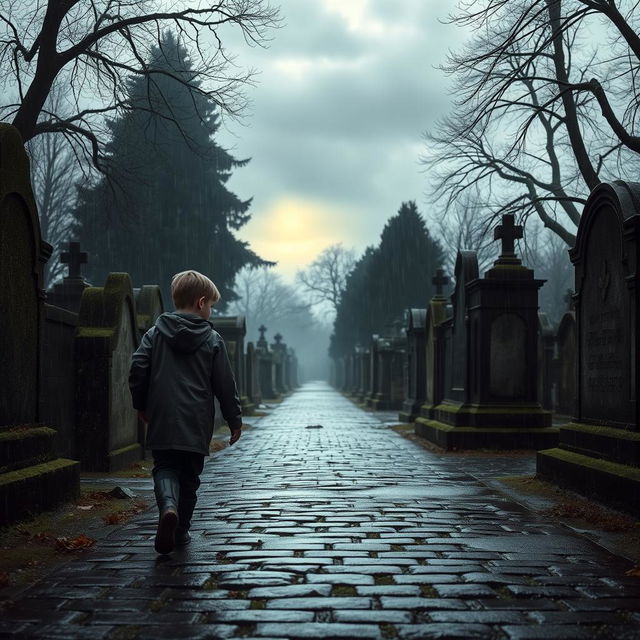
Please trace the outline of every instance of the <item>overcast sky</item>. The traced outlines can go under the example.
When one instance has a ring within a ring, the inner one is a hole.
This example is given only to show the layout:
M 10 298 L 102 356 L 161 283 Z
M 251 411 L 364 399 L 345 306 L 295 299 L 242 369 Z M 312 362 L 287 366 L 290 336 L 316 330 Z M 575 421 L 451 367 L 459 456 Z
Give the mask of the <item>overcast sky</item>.
M 278 271 L 289 278 L 327 246 L 340 241 L 360 252 L 369 244 L 376 243 L 386 220 L 397 211 L 402 201 L 414 199 L 424 212 L 426 179 L 418 159 L 424 150 L 421 135 L 446 110 L 448 102 L 447 79 L 436 66 L 444 61 L 448 47 L 457 47 L 464 37 L 455 27 L 439 23 L 455 6 L 452 0 L 280 0 L 283 27 L 272 33 L 273 39 L 268 49 L 249 48 L 236 41 L 230 43 L 239 63 L 259 69 L 258 86 L 248 90 L 253 105 L 243 125 L 228 121 L 218 140 L 238 158 L 252 157 L 248 166 L 236 170 L 229 185 L 241 198 L 254 197 L 251 221 L 238 232 L 264 258 L 278 261 Z

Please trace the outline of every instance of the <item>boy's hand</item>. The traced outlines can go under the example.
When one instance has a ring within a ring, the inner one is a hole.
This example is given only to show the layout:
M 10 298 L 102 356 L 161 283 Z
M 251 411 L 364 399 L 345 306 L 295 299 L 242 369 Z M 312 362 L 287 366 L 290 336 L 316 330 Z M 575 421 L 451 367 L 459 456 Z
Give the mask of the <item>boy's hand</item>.
M 147 417 L 143 411 L 138 411 L 138 417 L 146 424 L 150 423 Z
M 237 428 L 239 429 L 232 431 L 232 433 L 229 441 L 229 445 L 233 445 L 241 436 L 241 432 L 242 434 L 241 428 Z

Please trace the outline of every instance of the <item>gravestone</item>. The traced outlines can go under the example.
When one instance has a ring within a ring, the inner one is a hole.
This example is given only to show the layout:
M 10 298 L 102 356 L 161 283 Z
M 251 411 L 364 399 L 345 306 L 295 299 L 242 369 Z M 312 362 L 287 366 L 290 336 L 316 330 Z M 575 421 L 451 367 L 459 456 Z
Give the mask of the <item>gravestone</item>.
M 275 370 L 275 377 L 274 382 L 275 386 L 275 390 L 279 395 L 283 395 L 287 394 L 289 390 L 286 384 L 286 374 L 285 370 L 286 366 L 286 344 L 282 342 L 282 335 L 278 333 L 274 337 L 274 343 L 270 344 Z
M 575 311 L 571 310 L 565 313 L 560 322 L 556 336 L 557 358 L 555 363 L 556 379 L 556 403 L 555 410 L 559 415 L 571 417 L 576 416 L 577 352 L 576 340 L 577 340 Z
M 367 405 L 374 410 L 395 410 L 400 409 L 404 398 L 404 390 L 403 367 L 406 350 L 406 338 L 394 335 L 377 338 L 377 392 Z
M 259 379 L 258 362 L 258 355 L 254 343 L 250 341 L 247 345 L 245 360 L 245 371 L 246 389 L 249 399 L 256 409 L 262 401 Z
M 79 309 L 82 296 L 85 289 L 91 286 L 83 277 L 81 269 L 82 265 L 88 263 L 88 253 L 81 251 L 80 243 L 72 241 L 68 243 L 68 247 L 67 251 L 61 253 L 60 260 L 61 263 L 68 265 L 68 273 L 61 283 L 55 284 L 52 289 L 47 292 L 47 302 L 52 305 L 77 313 Z
M 434 408 L 443 401 L 444 387 L 444 369 L 445 337 L 444 324 L 450 317 L 451 308 L 447 299 L 443 294 L 443 287 L 448 284 L 449 278 L 444 275 L 443 270 L 439 269 L 431 281 L 436 286 L 436 293 L 430 302 L 426 312 L 425 325 L 425 400 L 420 409 L 420 417 L 417 418 L 418 422 L 421 418 L 430 419 L 434 417 Z
M 154 325 L 157 318 L 165 311 L 161 288 L 157 285 L 145 285 L 140 288 L 133 288 L 135 302 L 136 316 L 138 330 L 141 336 Z
M 408 309 L 406 313 L 407 328 L 406 326 L 407 344 L 404 366 L 404 401 L 398 418 L 402 422 L 413 422 L 419 414 L 425 398 L 426 381 L 425 376 L 425 331 L 426 309 Z
M 514 224 L 513 216 L 505 215 L 493 236 L 502 242 L 502 253 L 484 278 L 477 277 L 477 261 L 474 254 L 460 252 L 457 260 L 453 320 L 451 327 L 446 321 L 445 359 L 445 387 L 444 400 L 434 410 L 434 418 L 416 422 L 416 433 L 445 449 L 536 449 L 557 443 L 557 430 L 551 427 L 551 413 L 542 409 L 538 399 L 538 368 L 537 347 L 538 325 L 538 290 L 544 281 L 534 279 L 533 271 L 523 266 L 514 251 L 514 240 L 522 236 L 522 230 Z
M 259 329 L 260 335 L 256 345 L 257 361 L 261 396 L 264 401 L 270 401 L 279 399 L 280 395 L 276 390 L 275 381 L 275 366 L 273 354 L 269 348 L 265 335 L 267 328 L 262 324 Z
M 539 365 L 538 380 L 538 396 L 541 405 L 545 410 L 552 411 L 554 407 L 553 397 L 554 387 L 554 362 L 555 342 L 556 338 L 555 333 L 555 329 L 545 313 L 539 311 L 538 316 L 538 361 Z
M 132 406 L 128 380 L 131 357 L 139 342 L 135 305 L 130 277 L 127 273 L 109 273 L 104 287 L 90 287 L 85 289 L 81 300 L 76 338 L 76 386 L 77 390 L 76 421 L 78 452 L 83 469 L 89 471 L 111 471 L 124 468 L 143 457 L 144 452 L 139 427 L 137 413 Z
M 41 423 L 41 397 L 42 393 L 41 356 L 44 315 L 43 266 L 51 255 L 51 246 L 42 240 L 38 216 L 30 182 L 29 163 L 19 132 L 10 125 L 0 124 L 0 309 L 0 444 L 0 526 L 16 520 L 27 514 L 49 509 L 79 494 L 79 466 L 77 462 L 54 456 L 55 430 Z
M 356 399 L 360 404 L 364 403 L 369 392 L 371 360 L 370 347 L 362 346 L 361 348 L 359 364 L 360 368 L 360 385 L 357 392 Z
M 575 307 L 577 355 L 576 406 L 573 420 L 560 428 L 560 442 L 557 448 L 538 452 L 537 469 L 540 477 L 640 516 L 640 425 L 638 403 L 640 350 L 637 339 L 640 304 L 638 262 L 640 254 L 640 183 L 617 182 L 599 184 L 590 195 L 581 218 L 574 247 L 569 253 L 575 268 Z
M 365 407 L 371 407 L 371 403 L 373 402 L 378 391 L 379 368 L 378 351 L 378 340 L 380 336 L 377 334 L 372 334 L 369 351 L 370 363 L 369 368 L 370 374 L 369 378 L 368 393 L 364 400 Z
M 233 371 L 243 415 L 252 415 L 254 411 L 255 407 L 247 395 L 245 387 L 245 377 L 244 373 L 245 359 L 244 340 L 246 333 L 246 323 L 244 315 L 226 317 L 220 316 L 211 316 L 211 322 L 214 328 L 221 336 L 225 343 Z

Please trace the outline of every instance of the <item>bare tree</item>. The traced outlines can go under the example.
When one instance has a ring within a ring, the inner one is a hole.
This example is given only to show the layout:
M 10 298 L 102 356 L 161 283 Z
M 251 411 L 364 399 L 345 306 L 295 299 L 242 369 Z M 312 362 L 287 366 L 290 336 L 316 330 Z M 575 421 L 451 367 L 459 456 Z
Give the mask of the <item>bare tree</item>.
M 38 211 L 43 238 L 53 245 L 53 253 L 45 266 L 45 287 L 48 288 L 64 274 L 64 265 L 60 263 L 60 253 L 65 242 L 71 240 L 71 228 L 74 222 L 72 212 L 75 202 L 76 186 L 82 177 L 82 173 L 71 148 L 63 137 L 52 133 L 46 133 L 30 140 L 26 145 L 31 161 L 31 178 Z M 63 109 L 62 91 L 57 87 L 50 95 L 46 104 L 58 110 Z
M 447 217 L 433 212 L 429 217 L 430 225 L 437 233 L 444 248 L 445 264 L 446 273 L 452 276 L 454 272 L 457 254 L 459 250 L 471 250 L 476 252 L 481 272 L 485 270 L 497 256 L 497 246 L 493 239 L 491 231 L 491 219 L 484 214 L 481 197 L 476 193 L 470 191 L 462 194 L 449 208 Z
M 296 275 L 296 281 L 301 285 L 303 292 L 308 299 L 311 305 L 328 305 L 331 314 L 335 314 L 346 285 L 347 277 L 355 265 L 355 254 L 353 250 L 344 248 L 340 242 L 327 248 L 304 270 L 299 270 Z
M 259 45 L 266 43 L 268 29 L 278 25 L 278 12 L 264 0 L 178 0 L 48 0 L 0 0 L 0 81 L 5 89 L 0 111 L 0 120 L 11 120 L 26 142 L 41 133 L 63 133 L 90 157 L 99 168 L 104 137 L 101 126 L 104 116 L 116 111 L 134 108 L 126 98 L 126 82 L 127 78 L 144 76 L 150 84 L 157 85 L 158 74 L 169 74 L 181 83 L 186 83 L 195 95 L 203 95 L 218 105 L 222 113 L 239 115 L 246 103 L 242 88 L 252 81 L 253 71 L 238 69 L 221 41 L 224 28 L 238 27 L 248 44 Z M 171 28 L 190 50 L 194 71 L 186 81 L 183 74 L 148 68 L 152 47 L 161 47 L 162 33 Z M 67 103 L 64 113 L 44 107 L 56 79 L 66 71 Z M 15 99 L 9 99 L 9 91 L 13 91 Z
M 307 312 L 309 307 L 299 300 L 293 288 L 285 283 L 281 276 L 268 267 L 261 267 L 257 268 L 245 267 L 236 275 L 232 288 L 239 298 L 231 303 L 228 312 L 235 314 L 244 315 L 251 330 L 255 331 L 261 323 L 275 326 L 281 323 L 284 319 Z
M 452 18 L 454 22 L 475 29 L 475 35 L 462 52 L 452 55 L 445 69 L 457 78 L 454 111 L 426 138 L 433 145 L 425 161 L 434 169 L 434 193 L 449 208 L 467 189 L 479 189 L 487 213 L 494 217 L 511 211 L 523 218 L 534 215 L 569 245 L 573 244 L 581 209 L 590 190 L 604 178 L 629 176 L 638 169 L 637 142 L 633 133 L 637 123 L 638 100 L 635 89 L 640 49 L 636 29 L 636 3 L 622 13 L 613 2 L 581 0 L 489 0 L 460 3 L 460 14 Z M 586 35 L 595 18 L 603 19 L 610 41 L 607 48 L 590 47 Z M 615 115 L 616 107 L 624 114 L 619 120 Z

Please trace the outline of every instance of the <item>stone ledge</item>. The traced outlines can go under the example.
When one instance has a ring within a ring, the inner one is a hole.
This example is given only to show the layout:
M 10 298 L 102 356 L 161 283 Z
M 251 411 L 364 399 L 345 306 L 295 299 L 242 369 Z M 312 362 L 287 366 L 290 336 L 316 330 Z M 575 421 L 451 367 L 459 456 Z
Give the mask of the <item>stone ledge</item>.
M 60 458 L 45 463 L 32 466 L 0 475 L 0 524 L 7 524 L 13 522 L 30 513 L 34 513 L 53 508 L 68 499 L 76 498 L 79 494 L 79 462 Z
M 0 473 L 6 473 L 22 468 L 43 463 L 53 458 L 52 450 L 56 431 L 43 425 L 36 424 L 17 428 L 0 428 L 0 469 Z
M 502 450 L 542 449 L 557 445 L 559 430 L 554 427 L 531 428 L 523 427 L 465 427 L 449 425 L 438 421 L 424 418 L 418 418 L 415 422 L 415 434 L 445 450 L 485 449 Z
M 602 502 L 610 507 L 616 507 L 637 517 L 640 513 L 640 468 L 595 458 L 558 448 L 553 448 L 537 452 L 537 474 L 540 478 L 554 483 L 564 488 L 570 489 L 587 497 Z

